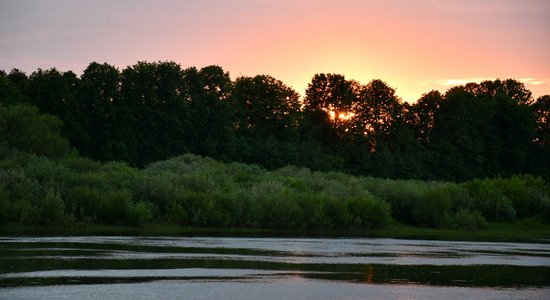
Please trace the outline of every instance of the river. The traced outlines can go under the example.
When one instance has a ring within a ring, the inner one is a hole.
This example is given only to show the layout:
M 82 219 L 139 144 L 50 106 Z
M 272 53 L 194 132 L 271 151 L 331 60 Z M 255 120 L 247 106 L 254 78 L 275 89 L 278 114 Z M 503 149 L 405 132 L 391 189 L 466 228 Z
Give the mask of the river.
M 82 236 L 78 237 L 0 237 L 0 299 L 448 299 L 550 299 L 550 245 L 546 243 L 468 242 L 361 238 L 286 238 L 200 237 L 147 237 Z

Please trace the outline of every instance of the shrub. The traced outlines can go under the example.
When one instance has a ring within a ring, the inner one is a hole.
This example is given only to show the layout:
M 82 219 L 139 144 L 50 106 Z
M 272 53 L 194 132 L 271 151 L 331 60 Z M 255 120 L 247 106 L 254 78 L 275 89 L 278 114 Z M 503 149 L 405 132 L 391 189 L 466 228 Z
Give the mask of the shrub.
M 20 170 L 0 170 L 0 185 L 3 185 L 9 195 L 10 199 L 20 201 L 28 201 L 26 202 L 37 204 L 38 200 L 42 198 L 44 192 L 39 182 L 36 180 L 28 177 L 25 173 Z
M 65 218 L 64 211 L 64 206 L 59 193 L 49 189 L 45 196 L 41 200 L 39 208 L 39 221 L 44 224 L 59 224 L 63 222 Z
M 382 228 L 391 221 L 391 210 L 388 204 L 372 196 L 365 196 L 363 197 L 354 197 L 348 200 L 348 210 L 351 220 L 351 224 L 358 227 L 366 229 L 377 228 Z
M 152 217 L 152 215 L 150 205 L 144 202 L 138 202 L 138 203 L 132 206 L 129 212 L 127 225 L 143 227 Z
M 131 193 L 126 190 L 118 190 L 107 193 L 103 198 L 101 204 L 101 216 L 103 220 L 109 223 L 114 224 L 129 224 L 130 219 L 130 215 L 133 207 L 132 202 Z
M 453 224 L 455 228 L 465 230 L 473 230 L 487 227 L 487 223 L 479 211 L 473 211 L 462 209 L 457 211 L 453 217 Z
M 9 211 L 10 207 L 10 203 L 7 192 L 5 190 L 3 185 L 0 185 L 0 224 L 8 221 Z
M 516 212 L 511 201 L 507 198 L 495 184 L 495 181 L 491 180 L 483 180 L 475 179 L 466 183 L 465 183 L 470 195 L 475 199 L 476 207 L 486 219 L 497 221 L 507 221 L 514 220 Z
M 40 113 L 37 107 L 26 104 L 17 104 L 12 106 L 6 107 L 0 105 L 0 140 L 4 141 L 9 145 L 23 151 L 54 158 L 59 158 L 67 155 L 70 151 L 70 147 L 68 141 L 60 135 L 62 124 L 61 120 L 57 117 L 50 115 Z
M 172 173 L 166 173 L 166 174 L 150 176 L 139 176 L 135 181 L 133 192 L 134 198 L 153 205 L 158 209 L 158 215 L 154 216 L 160 218 L 173 213 L 170 211 L 174 209 L 178 187 L 174 182 Z
M 416 204 L 422 203 L 426 191 L 430 186 L 425 182 L 409 180 L 385 180 L 368 178 L 365 185 L 373 195 L 391 205 L 392 217 L 400 222 L 411 223 L 417 223 L 418 221 L 417 216 L 413 214 Z M 435 188 L 439 185 L 433 184 Z
M 449 227 L 451 222 L 450 218 L 451 214 L 452 201 L 447 189 L 443 187 L 436 187 L 425 191 L 422 197 L 417 198 L 411 212 L 415 224 L 422 226 L 435 227 Z
M 334 198 L 329 196 L 323 203 L 323 209 L 325 216 L 325 220 L 324 224 L 329 228 L 338 227 L 342 228 L 343 227 L 347 227 L 350 223 L 350 219 L 351 217 L 347 208 L 346 204 L 343 200 Z
M 180 210 L 184 210 L 187 217 L 183 224 L 198 226 L 203 226 L 207 224 L 207 219 L 206 210 L 208 206 L 209 199 L 207 194 L 190 191 L 185 191 L 177 193 L 175 200 L 174 207 Z
M 138 173 L 138 170 L 130 166 L 123 162 L 109 162 L 104 165 L 102 169 L 104 173 L 105 179 L 113 189 L 128 189 L 132 187 Z
M 510 200 L 516 213 L 516 217 L 521 218 L 526 218 L 538 216 L 543 217 L 547 213 L 544 202 L 548 200 L 548 187 L 542 178 L 528 175 L 517 175 L 510 178 L 493 180 L 493 184 Z
M 99 207 L 102 203 L 101 197 L 99 192 L 93 188 L 82 186 L 78 186 L 72 188 L 67 194 L 65 201 L 65 210 L 68 215 L 72 215 L 76 220 L 86 222 L 92 222 L 98 219 L 100 213 Z
M 327 197 L 323 195 L 316 194 L 310 193 L 293 193 L 292 198 L 299 206 L 303 213 L 302 226 L 306 228 L 328 228 L 332 227 L 325 214 L 324 207 Z
M 212 212 L 208 217 L 208 221 L 209 225 L 224 227 L 228 226 L 232 226 L 236 224 L 237 220 L 241 219 L 241 210 L 244 207 L 239 207 L 237 201 L 236 194 L 228 193 L 215 193 L 212 198 L 210 208 Z
M 38 222 L 40 213 L 38 206 L 25 199 L 15 199 L 11 201 L 9 213 L 9 219 L 13 221 L 20 222 L 28 224 L 32 224 Z
M 95 161 L 87 158 L 74 155 L 68 157 L 61 160 L 61 163 L 66 167 L 72 170 L 79 172 L 98 172 L 101 170 L 102 166 L 100 162 Z
M 288 193 L 277 193 L 273 194 L 262 194 L 259 200 L 260 212 L 259 221 L 261 227 L 278 228 L 296 228 L 301 226 L 302 224 L 303 213 L 300 207 L 292 198 Z

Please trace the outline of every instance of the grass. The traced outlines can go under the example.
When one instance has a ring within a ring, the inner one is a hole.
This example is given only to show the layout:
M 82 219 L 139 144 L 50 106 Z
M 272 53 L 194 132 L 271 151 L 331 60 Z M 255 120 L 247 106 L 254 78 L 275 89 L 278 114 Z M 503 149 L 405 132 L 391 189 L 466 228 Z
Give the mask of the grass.
M 490 223 L 487 228 L 476 230 L 454 230 L 414 227 L 398 223 L 394 223 L 383 229 L 363 230 L 295 230 L 248 228 L 234 228 L 184 227 L 169 223 L 159 224 L 149 224 L 141 228 L 135 227 L 100 225 L 94 224 L 90 225 L 62 226 L 39 226 L 12 224 L 0 225 L 0 236 L 32 236 L 107 235 L 167 236 L 231 236 L 262 237 L 330 237 L 336 238 L 343 237 L 390 238 L 403 239 L 473 241 L 511 242 L 527 242 L 550 243 L 550 224 L 539 223 L 535 225 L 524 222 L 514 222 L 512 223 Z

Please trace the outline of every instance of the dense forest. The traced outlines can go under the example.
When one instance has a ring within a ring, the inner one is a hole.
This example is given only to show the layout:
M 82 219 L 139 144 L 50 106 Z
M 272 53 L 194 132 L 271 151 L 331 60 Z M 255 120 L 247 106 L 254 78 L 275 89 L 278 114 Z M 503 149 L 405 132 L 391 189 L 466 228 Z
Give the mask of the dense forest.
M 318 74 L 314 76 L 303 99 L 291 88 L 271 76 L 239 77 L 234 81 L 218 66 L 184 69 L 172 62 L 140 63 L 121 71 L 111 65 L 92 63 L 79 78 L 72 72 L 38 70 L 29 76 L 18 70 L 0 73 L 0 223 L 39 224 L 78 224 L 101 223 L 138 226 L 165 222 L 191 226 L 283 228 L 299 229 L 379 228 L 395 221 L 421 227 L 469 229 L 483 228 L 489 222 L 505 222 L 519 220 L 550 221 L 549 153 L 550 147 L 550 95 L 534 99 L 522 83 L 511 79 L 490 81 L 451 88 L 444 94 L 432 90 L 413 104 L 402 102 L 384 81 L 374 80 L 365 85 L 336 74 Z
M 173 62 L 139 62 L 120 71 L 112 65 L 91 63 L 79 77 L 71 71 L 39 70 L 28 75 L 14 68 L 9 74 L 0 72 L 0 105 L 6 107 L 21 102 L 37 107 L 40 112 L 55 116 L 61 121 L 61 133 L 82 156 L 101 161 L 122 161 L 137 167 L 185 153 L 211 157 L 220 161 L 250 163 L 272 170 L 289 165 L 324 171 L 340 171 L 350 174 L 399 179 L 418 179 L 462 182 L 474 178 L 509 177 L 515 174 L 529 174 L 550 179 L 550 95 L 542 96 L 535 100 L 522 83 L 511 79 L 471 83 L 450 89 L 444 94 L 434 91 L 427 92 L 417 102 L 410 104 L 402 101 L 388 84 L 380 80 L 373 80 L 364 86 L 339 74 L 315 74 L 303 98 L 284 83 L 270 76 L 240 77 L 232 81 L 228 73 L 218 66 L 185 69 Z M 62 154 L 56 149 L 32 149 L 36 154 L 50 150 L 49 155 Z

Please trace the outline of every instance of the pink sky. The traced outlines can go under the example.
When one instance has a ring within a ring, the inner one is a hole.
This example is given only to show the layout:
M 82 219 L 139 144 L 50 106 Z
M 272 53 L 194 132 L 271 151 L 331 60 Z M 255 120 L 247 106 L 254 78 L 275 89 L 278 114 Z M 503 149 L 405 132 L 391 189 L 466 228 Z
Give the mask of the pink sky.
M 163 0 L 145 1 L 133 0 L 117 1 L 103 0 L 81 1 L 59 0 L 40 1 L 28 0 L 0 0 L 0 69 L 7 71 L 18 68 L 29 73 L 39 68 L 47 69 L 53 67 L 63 71 L 72 70 L 78 74 L 92 61 L 111 63 L 121 69 L 138 61 L 172 60 L 186 67 L 219 64 L 235 78 L 241 75 L 269 74 L 281 80 L 303 95 L 307 85 L 315 73 L 341 73 L 362 83 L 378 78 L 388 82 L 405 101 L 416 101 L 422 93 L 435 89 L 444 91 L 453 84 L 499 78 L 515 78 L 523 81 L 536 97 L 550 93 L 550 1 L 544 0 L 335 0 Z

